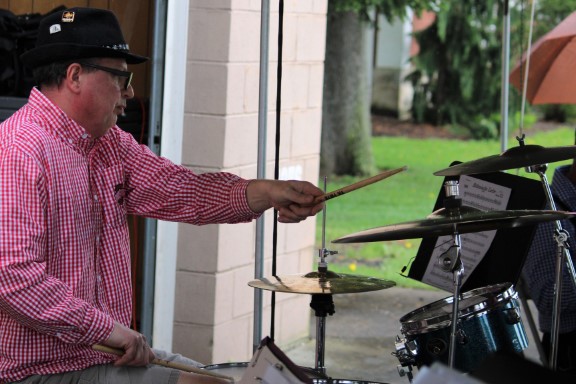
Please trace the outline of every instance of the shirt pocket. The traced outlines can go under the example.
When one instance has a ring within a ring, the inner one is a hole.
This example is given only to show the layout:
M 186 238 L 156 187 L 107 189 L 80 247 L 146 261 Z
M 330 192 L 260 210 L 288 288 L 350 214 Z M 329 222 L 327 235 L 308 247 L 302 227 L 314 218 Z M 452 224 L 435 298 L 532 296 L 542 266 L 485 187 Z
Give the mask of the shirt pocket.
M 100 195 L 102 200 L 102 204 L 104 217 L 104 225 L 112 227 L 116 227 L 125 225 L 127 212 L 126 209 L 126 196 L 128 191 L 122 165 L 118 164 L 107 168 L 101 171 L 101 182 Z

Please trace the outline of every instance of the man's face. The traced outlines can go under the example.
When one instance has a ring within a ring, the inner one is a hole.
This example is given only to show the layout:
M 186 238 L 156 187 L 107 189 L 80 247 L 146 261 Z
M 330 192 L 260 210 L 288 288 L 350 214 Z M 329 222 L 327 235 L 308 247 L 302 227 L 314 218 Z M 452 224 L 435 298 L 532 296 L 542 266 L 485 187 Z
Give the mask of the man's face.
M 126 87 L 128 79 L 127 77 L 111 73 L 107 70 L 127 72 L 127 65 L 124 59 L 104 58 L 91 62 L 103 68 L 92 68 L 87 65 L 83 67 L 85 70 L 82 75 L 85 80 L 81 84 L 81 89 L 78 107 L 82 110 L 83 116 L 83 126 L 95 139 L 106 134 L 108 130 L 116 124 L 118 115 L 123 114 L 126 107 L 126 101 L 134 96 L 134 92 L 131 84 Z

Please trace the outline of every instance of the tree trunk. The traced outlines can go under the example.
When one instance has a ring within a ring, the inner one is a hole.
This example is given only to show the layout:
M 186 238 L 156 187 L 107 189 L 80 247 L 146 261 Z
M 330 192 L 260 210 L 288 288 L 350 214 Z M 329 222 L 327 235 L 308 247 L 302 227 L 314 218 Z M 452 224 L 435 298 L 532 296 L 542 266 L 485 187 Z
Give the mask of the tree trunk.
M 322 135 L 321 162 L 321 175 L 367 175 L 373 172 L 373 159 L 371 145 L 370 92 L 367 79 L 368 65 L 365 34 L 367 29 L 357 14 L 350 12 L 331 12 L 331 2 L 329 2 L 324 80 Z

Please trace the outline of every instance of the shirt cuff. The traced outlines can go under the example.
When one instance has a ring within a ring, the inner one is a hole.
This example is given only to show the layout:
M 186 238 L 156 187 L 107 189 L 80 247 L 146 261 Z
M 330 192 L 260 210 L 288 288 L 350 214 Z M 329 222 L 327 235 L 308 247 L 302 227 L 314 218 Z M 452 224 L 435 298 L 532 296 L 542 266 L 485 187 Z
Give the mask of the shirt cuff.
M 111 317 L 96 309 L 91 309 L 89 315 L 87 317 L 88 327 L 82 338 L 77 342 L 80 344 L 86 344 L 91 345 L 105 341 L 110 337 L 114 327 L 114 321 Z
M 250 207 L 248 203 L 247 194 L 247 188 L 250 180 L 241 179 L 232 186 L 230 193 L 230 199 L 233 210 L 237 216 L 243 219 L 241 220 L 247 222 L 255 219 L 261 216 L 263 213 L 257 213 L 253 211 Z

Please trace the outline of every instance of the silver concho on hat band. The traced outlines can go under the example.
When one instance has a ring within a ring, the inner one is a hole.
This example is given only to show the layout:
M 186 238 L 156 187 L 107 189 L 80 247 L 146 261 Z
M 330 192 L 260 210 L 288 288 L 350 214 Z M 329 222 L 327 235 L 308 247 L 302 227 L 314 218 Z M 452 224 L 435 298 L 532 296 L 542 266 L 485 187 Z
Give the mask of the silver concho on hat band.
M 129 44 L 115 44 L 113 45 L 105 45 L 101 47 L 115 50 L 120 50 L 129 51 Z

